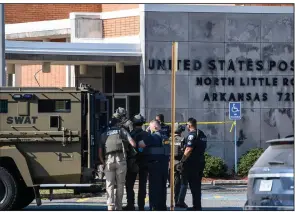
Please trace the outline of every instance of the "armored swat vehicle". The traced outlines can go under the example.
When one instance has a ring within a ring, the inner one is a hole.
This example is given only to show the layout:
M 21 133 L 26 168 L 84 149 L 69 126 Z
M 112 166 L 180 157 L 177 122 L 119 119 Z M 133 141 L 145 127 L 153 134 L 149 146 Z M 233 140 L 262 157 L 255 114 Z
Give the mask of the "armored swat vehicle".
M 53 189 L 63 189 L 70 188 L 72 189 L 100 187 L 101 185 L 94 180 L 95 167 L 98 160 L 98 146 L 100 130 L 107 125 L 108 103 L 105 97 L 99 92 L 92 89 L 86 85 L 80 85 L 80 87 L 74 88 L 43 88 L 45 87 L 32 88 L 10 87 L 0 88 L 0 210 L 18 210 L 28 206 L 35 198 L 38 206 L 41 205 L 39 189 L 49 189 L 51 194 Z

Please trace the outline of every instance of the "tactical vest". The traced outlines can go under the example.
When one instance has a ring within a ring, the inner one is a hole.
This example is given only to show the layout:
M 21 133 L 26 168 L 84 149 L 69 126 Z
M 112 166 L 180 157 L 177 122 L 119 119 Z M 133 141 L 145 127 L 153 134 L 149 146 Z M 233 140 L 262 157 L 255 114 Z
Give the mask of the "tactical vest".
M 182 150 L 180 149 L 184 146 L 182 146 L 184 141 L 184 138 L 178 135 L 176 135 L 175 138 L 175 157 L 182 156 L 183 154 Z M 172 140 L 172 138 L 170 138 L 170 143 Z
M 129 133 L 133 131 L 133 126 L 132 121 L 127 118 L 123 117 L 120 124 L 122 125 L 122 127 L 126 129 Z
M 143 153 L 145 154 L 143 155 L 161 155 L 170 156 L 170 145 L 169 140 L 164 138 L 165 137 L 158 132 L 154 132 L 159 136 L 154 136 L 154 138 L 158 139 L 158 142 L 159 146 L 155 146 L 149 147 L 144 149 Z
M 105 154 L 108 154 L 116 152 L 121 152 L 125 151 L 123 145 L 123 141 L 120 136 L 120 129 L 118 128 L 112 128 L 107 131 L 107 137 L 105 145 Z

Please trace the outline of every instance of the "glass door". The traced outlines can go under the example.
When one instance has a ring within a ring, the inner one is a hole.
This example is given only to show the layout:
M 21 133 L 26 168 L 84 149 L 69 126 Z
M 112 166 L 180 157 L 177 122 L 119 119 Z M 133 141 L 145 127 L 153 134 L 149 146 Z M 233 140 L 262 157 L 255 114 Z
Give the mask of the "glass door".
M 132 120 L 132 117 L 137 114 L 140 113 L 140 96 L 138 95 L 131 95 L 133 96 L 128 96 L 128 114 L 131 120 Z

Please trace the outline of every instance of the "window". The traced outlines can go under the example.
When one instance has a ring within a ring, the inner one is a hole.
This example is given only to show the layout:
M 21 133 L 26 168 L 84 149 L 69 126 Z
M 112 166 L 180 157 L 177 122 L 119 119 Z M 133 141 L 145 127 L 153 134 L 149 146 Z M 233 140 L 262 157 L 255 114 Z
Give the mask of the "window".
M 109 109 L 108 107 L 109 111 L 109 115 L 108 113 L 109 117 L 110 118 L 111 118 L 114 111 L 113 111 L 112 107 L 113 103 L 112 105 L 113 101 L 112 103 L 113 97 L 111 96 L 106 96 L 107 100 L 108 98 L 109 105 Z
M 128 106 L 129 106 L 128 110 L 129 114 L 128 112 L 129 117 L 132 117 L 140 112 L 140 96 L 130 96 L 128 97 L 129 101 Z
M 132 65 L 130 66 L 124 66 L 124 73 L 116 73 L 114 67 L 110 66 L 105 67 L 104 84 L 104 92 L 107 93 L 113 93 L 111 92 L 118 93 L 139 93 L 140 91 L 140 66 L 136 65 Z M 114 77 L 114 82 L 113 80 Z
M 8 100 L 0 100 L 0 113 L 7 113 L 8 111 Z
M 50 116 L 50 128 L 59 128 L 59 116 Z
M 139 93 L 140 91 L 140 66 L 136 65 L 132 66 L 125 66 L 124 69 L 124 73 L 115 73 L 115 76 L 114 93 Z
M 294 145 L 292 144 L 283 144 L 281 145 L 272 145 L 268 147 L 265 151 L 260 157 L 255 164 L 254 167 L 269 167 L 281 165 L 292 167 L 294 166 Z
M 106 68 L 105 66 L 105 73 L 104 88 L 104 92 L 106 93 L 110 93 L 114 92 L 112 90 L 112 85 L 113 81 L 112 77 L 113 75 L 113 71 L 111 66 L 107 66 Z
M 71 110 L 71 101 L 69 100 L 39 100 L 38 103 L 38 112 L 43 113 L 60 112 L 70 112 Z

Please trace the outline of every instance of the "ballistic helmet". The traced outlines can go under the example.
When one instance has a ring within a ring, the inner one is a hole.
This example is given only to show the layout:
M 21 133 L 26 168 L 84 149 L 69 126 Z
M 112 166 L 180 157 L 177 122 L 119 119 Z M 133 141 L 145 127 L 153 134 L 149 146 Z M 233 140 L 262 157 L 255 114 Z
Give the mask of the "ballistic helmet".
M 115 110 L 115 114 L 114 112 L 113 117 L 119 119 L 125 116 L 126 116 L 126 110 L 124 108 L 120 107 L 119 107 Z
M 176 122 L 174 126 L 175 128 L 175 132 L 176 134 L 180 134 L 185 131 L 185 126 L 180 124 L 177 122 L 177 124 Z
M 137 125 L 141 125 L 145 124 L 146 120 L 145 119 L 141 114 L 138 114 L 134 116 L 133 119 L 133 124 Z

